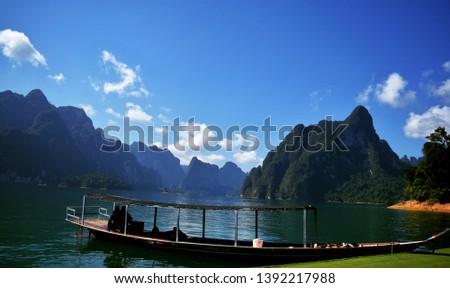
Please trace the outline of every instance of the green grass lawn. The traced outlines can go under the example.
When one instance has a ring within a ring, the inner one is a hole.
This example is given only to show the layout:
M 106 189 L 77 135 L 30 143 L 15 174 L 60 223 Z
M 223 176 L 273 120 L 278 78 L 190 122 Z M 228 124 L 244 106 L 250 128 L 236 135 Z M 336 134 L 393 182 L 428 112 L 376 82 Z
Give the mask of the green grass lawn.
M 421 252 L 392 254 L 358 257 L 334 260 L 323 261 L 303 263 L 298 263 L 275 266 L 270 267 L 289 268 L 450 268 L 450 248 L 445 248 L 443 249 L 437 249 L 434 254 L 430 252 Z

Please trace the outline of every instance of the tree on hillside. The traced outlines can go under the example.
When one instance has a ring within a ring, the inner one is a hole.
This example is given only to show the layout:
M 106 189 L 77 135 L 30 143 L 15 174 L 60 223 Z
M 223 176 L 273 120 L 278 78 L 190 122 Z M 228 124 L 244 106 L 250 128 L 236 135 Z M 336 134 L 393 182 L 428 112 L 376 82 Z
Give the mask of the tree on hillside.
M 447 132 L 446 132 L 444 127 L 438 127 L 435 131 L 428 136 L 425 137 L 431 141 L 432 142 L 425 143 L 425 146 L 431 144 L 436 144 L 439 146 L 440 146 L 445 149 L 449 148 L 450 140 L 450 135 L 447 135 Z
M 405 170 L 404 175 L 406 183 L 405 193 L 410 195 L 411 198 L 421 201 L 437 202 L 444 203 L 450 202 L 450 135 L 447 134 L 444 127 L 439 127 L 426 138 L 430 141 L 425 143 L 422 150 L 424 155 L 424 158 L 417 167 L 409 167 Z

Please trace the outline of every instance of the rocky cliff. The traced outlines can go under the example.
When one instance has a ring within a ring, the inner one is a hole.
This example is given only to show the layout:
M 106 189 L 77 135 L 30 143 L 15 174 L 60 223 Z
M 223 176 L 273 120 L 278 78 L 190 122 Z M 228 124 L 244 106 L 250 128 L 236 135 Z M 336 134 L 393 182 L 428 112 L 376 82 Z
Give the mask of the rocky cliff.
M 386 141 L 379 138 L 373 126 L 373 120 L 366 108 L 358 105 L 344 121 L 334 121 L 324 120 L 315 125 L 305 126 L 301 124 L 297 125 L 285 138 L 275 150 L 268 153 L 262 165 L 251 170 L 241 189 L 241 195 L 245 197 L 270 198 L 280 198 L 285 199 L 294 198 L 319 201 L 368 202 L 385 203 L 395 201 L 402 196 L 402 187 L 403 183 L 402 174 L 405 165 L 392 150 Z
M 158 171 L 162 182 L 162 186 L 170 190 L 177 189 L 185 174 L 180 164 L 180 160 L 173 155 L 169 150 L 165 149 L 161 149 L 156 146 L 148 146 L 141 142 L 134 142 L 131 146 L 131 151 L 141 165 Z
M 34 90 L 25 96 L 10 91 L 0 92 L 0 172 L 2 180 L 9 181 L 41 182 L 58 184 L 65 177 L 80 175 L 90 173 L 100 173 L 119 178 L 136 188 L 151 190 L 159 189 L 161 185 L 158 173 L 150 168 L 142 167 L 131 153 L 127 153 L 120 150 L 113 153 L 100 152 L 100 145 L 107 142 L 102 136 L 102 130 L 94 128 L 91 121 L 82 109 L 70 106 L 57 108 L 49 103 L 42 91 Z
M 197 157 L 193 157 L 187 169 L 186 174 L 179 186 L 182 191 L 186 191 L 192 193 L 226 196 L 239 196 L 239 190 L 246 175 L 237 165 L 231 162 L 227 162 L 221 169 L 216 165 L 202 162 Z

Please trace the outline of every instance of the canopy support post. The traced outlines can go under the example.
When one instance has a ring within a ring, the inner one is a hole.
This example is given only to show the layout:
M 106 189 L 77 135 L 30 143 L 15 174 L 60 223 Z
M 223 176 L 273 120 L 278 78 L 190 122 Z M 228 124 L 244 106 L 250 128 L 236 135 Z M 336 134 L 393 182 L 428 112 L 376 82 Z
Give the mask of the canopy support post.
M 307 213 L 306 209 L 303 209 L 303 247 L 306 248 L 307 246 Z
M 206 214 L 206 209 L 203 209 L 203 214 L 202 229 L 202 237 L 204 240 L 205 236 L 205 230 Z
M 235 237 L 234 246 L 237 246 L 238 244 L 238 210 L 234 210 L 235 212 Z
M 259 238 L 258 237 L 258 210 L 255 210 L 255 239 Z
M 85 195 L 83 196 L 82 207 L 81 223 L 83 225 L 84 225 L 85 211 L 86 200 L 86 196 Z
M 314 208 L 314 228 L 315 238 L 315 242 L 318 243 L 318 225 L 317 210 L 318 209 Z
M 127 230 L 128 222 L 127 224 L 128 218 L 128 204 L 125 205 L 125 206 L 124 227 L 124 235 L 127 235 Z
M 156 229 L 157 225 L 157 207 L 154 207 L 154 218 L 153 229 Z
M 179 232 L 180 216 L 180 210 L 182 209 L 178 208 L 177 216 L 176 231 L 176 242 L 179 242 Z

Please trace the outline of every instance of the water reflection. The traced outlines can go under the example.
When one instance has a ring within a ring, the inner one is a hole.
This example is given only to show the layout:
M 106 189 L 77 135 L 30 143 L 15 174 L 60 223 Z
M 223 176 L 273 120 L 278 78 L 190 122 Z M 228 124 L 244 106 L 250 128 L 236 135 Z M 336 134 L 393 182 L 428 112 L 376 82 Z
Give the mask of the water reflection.
M 439 213 L 393 210 L 387 209 L 381 206 L 342 204 L 318 203 L 314 204 L 318 208 L 318 242 L 369 242 L 392 241 L 410 241 L 424 239 L 440 231 L 449 226 L 450 215 L 446 213 Z M 303 213 L 299 211 L 260 211 L 258 215 L 258 237 L 267 241 L 273 241 L 297 243 L 303 243 Z M 143 194 L 136 192 L 129 192 L 129 197 L 162 202 L 207 205 L 241 205 L 302 206 L 306 203 L 290 201 L 255 199 L 224 198 L 216 197 L 196 199 L 184 195 L 151 193 Z M 207 211 L 205 225 L 206 237 L 234 239 L 234 211 L 219 211 Z M 196 210 L 182 209 L 180 216 L 180 229 L 190 236 L 202 237 L 202 210 Z M 255 213 L 251 211 L 239 211 L 238 218 L 238 237 L 242 240 L 250 240 L 255 238 Z M 164 208 L 158 208 L 157 224 L 161 231 L 171 230 L 176 224 L 178 209 Z M 143 207 L 131 207 L 130 211 L 134 218 L 145 222 L 145 229 L 151 229 L 153 225 L 154 209 Z M 313 212 L 307 212 L 307 243 L 315 240 Z
M 65 206 L 81 205 L 83 193 L 99 193 L 99 190 L 88 190 L 51 187 L 39 187 L 23 185 L 0 185 L 0 197 L 2 201 L 0 239 L 0 267 L 232 267 L 241 263 L 227 262 L 208 257 L 189 256 L 113 243 L 92 239 L 74 237 L 76 227 L 64 221 Z M 181 194 L 164 194 L 139 191 L 106 191 L 101 193 L 114 194 L 132 198 L 162 202 L 217 205 L 299 205 L 312 204 L 318 208 L 318 229 L 320 242 L 338 242 L 407 241 L 424 239 L 450 226 L 450 213 L 440 213 L 392 210 L 377 206 L 351 205 L 347 204 L 307 203 L 288 201 L 210 197 L 195 198 Z M 260 211 L 258 215 L 259 237 L 266 241 L 281 241 L 303 243 L 303 212 Z M 206 237 L 234 239 L 234 211 L 206 211 Z M 202 210 L 182 210 L 180 222 L 181 230 L 190 236 L 202 237 Z M 239 216 L 239 239 L 252 240 L 255 236 L 255 214 L 251 211 L 240 211 Z M 169 230 L 176 225 L 177 209 L 158 209 L 157 224 L 161 230 Z M 130 212 L 136 220 L 145 221 L 145 229 L 153 228 L 154 210 L 142 207 L 130 206 Z M 313 213 L 308 213 L 308 242 L 313 241 Z M 113 204 L 89 199 L 89 205 L 103 205 L 111 211 Z M 440 246 L 450 247 L 450 233 L 438 241 Z
M 170 251 L 161 251 L 154 249 L 143 247 L 135 247 L 128 245 L 118 243 L 114 243 L 96 239 L 84 239 L 83 244 L 79 247 L 81 255 L 89 255 L 89 257 L 95 256 L 97 260 L 97 265 L 102 267 L 115 268 L 119 268 L 134 267 L 139 268 L 190 267 L 214 267 L 218 268 L 233 267 L 243 267 L 242 263 L 231 262 L 226 260 L 221 259 L 220 261 L 216 258 L 198 255 L 192 258 L 192 255 L 175 253 Z M 98 262 L 99 259 L 103 259 L 101 263 Z

